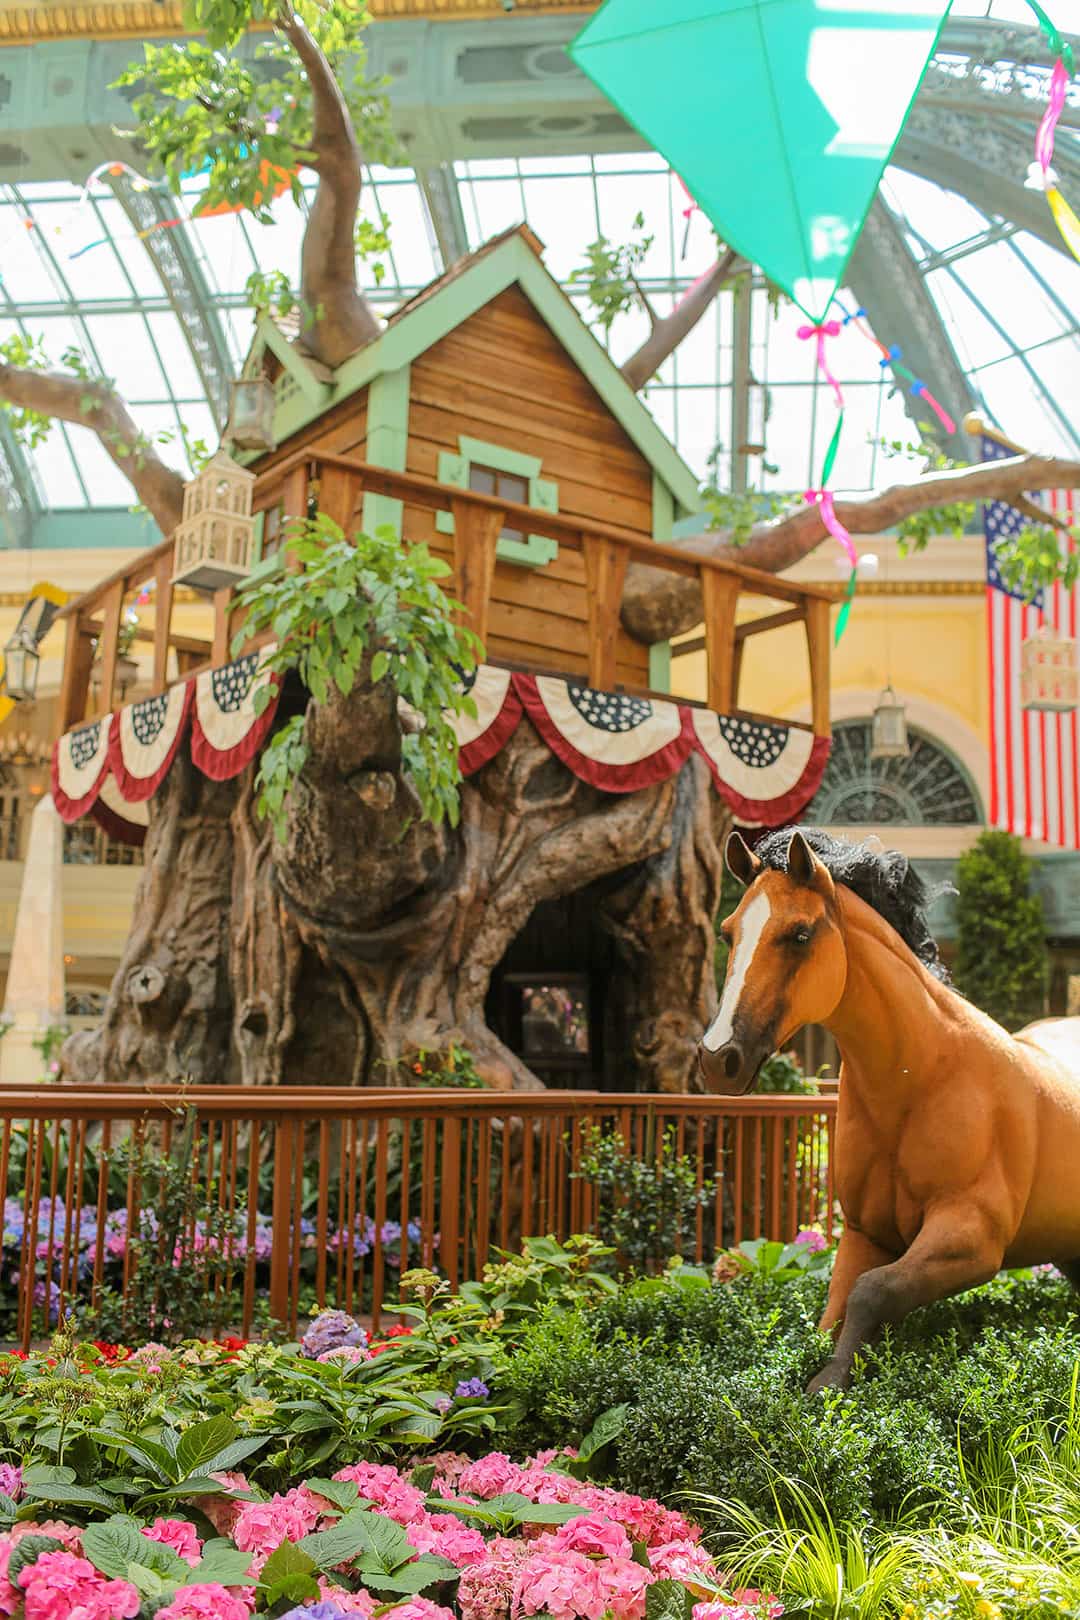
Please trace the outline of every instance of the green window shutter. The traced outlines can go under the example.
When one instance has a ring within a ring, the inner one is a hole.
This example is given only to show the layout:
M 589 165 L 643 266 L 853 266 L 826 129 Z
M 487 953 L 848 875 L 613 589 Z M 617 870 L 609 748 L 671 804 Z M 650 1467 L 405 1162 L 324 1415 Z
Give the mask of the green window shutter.
M 261 560 L 263 543 L 265 512 L 260 512 L 254 516 L 253 529 L 253 541 L 251 561 L 253 566 Z
M 467 489 L 469 484 L 469 462 L 466 456 L 443 451 L 438 456 L 438 481 L 462 489 Z M 450 534 L 454 532 L 453 516 L 448 510 L 436 513 L 436 527 L 439 532 Z
M 496 554 L 505 560 L 529 567 L 543 567 L 558 555 L 558 542 L 542 535 L 530 535 L 524 542 L 509 540 L 500 541 Z M 558 483 L 532 475 L 529 479 L 529 505 L 539 511 L 558 514 Z

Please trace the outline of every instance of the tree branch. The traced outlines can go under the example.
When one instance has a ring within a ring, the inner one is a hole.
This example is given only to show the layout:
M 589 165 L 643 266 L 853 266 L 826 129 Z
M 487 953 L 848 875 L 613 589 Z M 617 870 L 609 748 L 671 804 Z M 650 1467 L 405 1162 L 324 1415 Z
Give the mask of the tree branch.
M 725 283 L 735 272 L 738 255 L 729 248 L 714 265 L 693 283 L 668 316 L 658 320 L 646 303 L 652 326 L 649 337 L 621 368 L 621 373 L 633 389 L 640 389 L 654 376 L 662 364 L 698 323 Z
M 164 536 L 169 534 L 181 518 L 184 481 L 180 474 L 165 464 L 134 423 L 123 400 L 106 384 L 54 371 L 16 367 L 0 360 L 0 398 L 13 406 L 87 428 L 96 434 L 108 455 L 132 485 L 138 498 L 153 516 Z
M 1018 503 L 1030 490 L 1080 488 L 1080 462 L 1035 455 L 1024 455 L 953 470 L 928 474 L 909 484 L 898 484 L 863 498 L 835 501 L 837 519 L 854 535 L 880 534 L 917 512 L 958 502 L 999 499 Z M 699 582 L 643 566 L 630 567 L 622 601 L 622 620 L 629 633 L 645 643 L 664 641 L 701 623 L 703 609 Z M 806 506 L 790 515 L 755 528 L 744 545 L 733 546 L 720 534 L 702 534 L 679 544 L 690 553 L 717 557 L 776 573 L 791 567 L 829 537 L 818 506 Z M 1036 507 L 1042 522 L 1047 514 Z
M 334 368 L 380 334 L 381 326 L 357 284 L 354 235 L 362 185 L 360 153 L 349 110 L 327 58 L 302 19 L 284 3 L 276 22 L 300 60 L 312 92 L 313 112 L 312 144 L 318 185 L 305 230 L 301 253 L 301 295 L 308 308 L 320 312 L 303 336 L 304 346 L 320 361 Z

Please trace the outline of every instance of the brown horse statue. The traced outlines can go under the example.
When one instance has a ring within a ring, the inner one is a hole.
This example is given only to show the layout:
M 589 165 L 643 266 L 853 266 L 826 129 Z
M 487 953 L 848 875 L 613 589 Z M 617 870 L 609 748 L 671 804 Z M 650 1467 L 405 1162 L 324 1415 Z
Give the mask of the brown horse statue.
M 733 1096 L 750 1092 L 761 1064 L 807 1023 L 822 1024 L 835 1036 L 842 1058 L 835 1142 L 835 1180 L 844 1222 L 821 1328 L 834 1331 L 834 1354 L 808 1388 L 847 1387 L 855 1355 L 883 1325 L 899 1321 L 919 1306 L 986 1282 L 1001 1269 L 1052 1261 L 1080 1288 L 1080 1019 L 1045 1020 L 1013 1036 L 951 989 L 925 920 L 926 890 L 905 857 L 807 828 L 770 833 L 753 854 L 736 832 L 727 840 L 726 863 L 747 890 L 721 930 L 731 949 L 720 1008 L 698 1049 L 706 1089 Z

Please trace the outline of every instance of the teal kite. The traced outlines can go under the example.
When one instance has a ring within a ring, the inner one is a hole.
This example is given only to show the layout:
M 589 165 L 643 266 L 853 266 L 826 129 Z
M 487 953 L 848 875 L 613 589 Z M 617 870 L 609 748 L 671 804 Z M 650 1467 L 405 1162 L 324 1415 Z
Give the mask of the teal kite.
M 607 0 L 569 47 L 571 57 L 652 146 L 665 157 L 722 238 L 786 291 L 813 321 L 822 320 L 841 279 L 937 42 L 952 0 Z

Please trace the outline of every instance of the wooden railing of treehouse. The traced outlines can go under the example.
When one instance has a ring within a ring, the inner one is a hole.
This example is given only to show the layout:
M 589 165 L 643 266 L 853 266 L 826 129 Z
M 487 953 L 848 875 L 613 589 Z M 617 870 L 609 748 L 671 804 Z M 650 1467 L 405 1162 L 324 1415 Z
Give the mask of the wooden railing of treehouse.
M 804 626 L 809 659 L 811 714 L 808 728 L 818 735 L 829 735 L 830 605 L 835 595 L 826 587 L 792 582 L 753 568 L 685 551 L 622 528 L 546 512 L 482 493 L 454 488 L 418 474 L 388 470 L 348 457 L 305 451 L 284 460 L 255 483 L 255 512 L 280 509 L 282 529 L 290 520 L 306 517 L 316 479 L 318 507 L 349 533 L 361 496 L 370 493 L 454 517 L 452 590 L 481 641 L 486 641 L 498 539 L 505 526 L 549 538 L 584 557 L 589 635 L 587 668 L 551 672 L 586 678 L 595 689 L 641 691 L 616 681 L 616 652 L 624 581 L 631 562 L 699 581 L 702 590 L 707 707 L 723 714 L 739 714 L 738 697 L 743 651 L 749 638 L 796 623 Z M 180 635 L 173 631 L 173 540 L 168 539 L 67 605 L 60 614 L 68 626 L 58 719 L 61 734 L 87 719 L 110 712 L 116 700 L 116 667 L 125 603 L 150 580 L 155 586 L 154 627 L 135 627 L 135 640 L 153 643 L 152 693 L 161 693 L 174 680 L 227 663 L 242 616 L 233 586 L 215 592 L 212 640 Z M 739 622 L 739 601 L 745 595 L 784 603 L 778 610 Z M 101 672 L 91 694 L 91 666 L 98 657 Z M 176 654 L 177 676 L 169 677 L 169 650 Z

